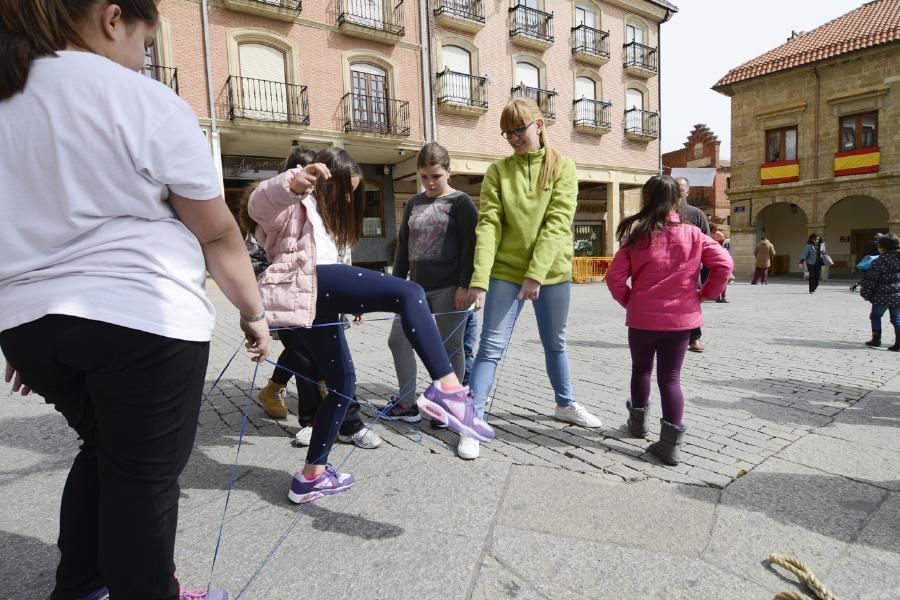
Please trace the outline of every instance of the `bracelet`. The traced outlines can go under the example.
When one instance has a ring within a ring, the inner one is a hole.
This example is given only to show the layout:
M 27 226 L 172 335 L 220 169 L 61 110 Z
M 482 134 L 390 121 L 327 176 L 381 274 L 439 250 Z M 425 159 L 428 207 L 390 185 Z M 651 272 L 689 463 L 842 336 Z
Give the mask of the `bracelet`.
M 262 320 L 266 318 L 265 312 L 264 312 L 256 316 L 249 317 L 244 315 L 245 314 L 240 314 L 240 319 L 248 323 L 253 322 L 257 322 Z

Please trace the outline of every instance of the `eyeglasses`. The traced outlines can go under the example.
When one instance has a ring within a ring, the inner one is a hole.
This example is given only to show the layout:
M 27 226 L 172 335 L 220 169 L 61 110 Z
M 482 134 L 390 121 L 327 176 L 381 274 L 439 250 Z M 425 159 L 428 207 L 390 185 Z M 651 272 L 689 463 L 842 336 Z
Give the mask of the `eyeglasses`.
M 525 126 L 510 130 L 502 131 L 501 134 L 502 137 L 508 140 L 512 136 L 518 137 L 522 137 L 525 133 L 536 121 L 532 121 Z

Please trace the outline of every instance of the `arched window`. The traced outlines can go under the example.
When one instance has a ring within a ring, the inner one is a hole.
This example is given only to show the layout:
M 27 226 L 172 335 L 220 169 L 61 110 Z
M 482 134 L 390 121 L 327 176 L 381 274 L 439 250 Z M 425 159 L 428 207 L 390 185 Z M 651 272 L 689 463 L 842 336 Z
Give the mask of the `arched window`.
M 527 87 L 536 88 L 540 88 L 540 69 L 536 66 L 527 62 L 521 61 L 516 63 L 515 75 L 516 79 L 515 84 L 519 86 L 523 85 Z
M 280 120 L 289 113 L 289 99 L 286 85 L 287 81 L 286 60 L 284 51 L 266 44 L 254 43 L 240 43 L 238 47 L 238 57 L 240 77 L 240 88 L 241 97 L 238 105 L 243 109 L 241 116 L 245 118 L 264 120 Z
M 597 14 L 592 7 L 580 4 L 575 6 L 575 25 L 576 27 L 584 25 L 584 26 L 595 29 L 599 29 L 599 19 Z
M 641 90 L 634 88 L 628 88 L 626 91 L 626 110 L 638 109 L 639 110 L 644 110 L 644 95 Z
M 380 132 L 386 132 L 390 130 L 390 117 L 388 108 L 389 94 L 386 71 L 378 66 L 368 63 L 353 63 L 350 68 L 352 95 L 353 120 L 356 127 L 362 130 Z
M 596 100 L 597 92 L 597 84 L 595 80 L 589 77 L 583 76 L 578 76 L 575 81 L 575 99 L 578 100 L 583 98 L 591 100 Z

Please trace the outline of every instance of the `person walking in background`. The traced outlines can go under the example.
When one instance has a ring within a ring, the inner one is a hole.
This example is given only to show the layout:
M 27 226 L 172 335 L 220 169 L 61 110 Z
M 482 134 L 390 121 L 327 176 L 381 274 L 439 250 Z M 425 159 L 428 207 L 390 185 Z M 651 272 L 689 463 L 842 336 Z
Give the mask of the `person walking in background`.
M 814 293 L 818 287 L 820 282 L 822 266 L 824 265 L 825 243 L 817 233 L 814 233 L 809 236 L 808 241 L 800 260 L 800 265 L 805 265 L 808 273 L 808 278 L 809 294 Z
M 756 285 L 760 283 L 767 286 L 767 276 L 772 260 L 775 256 L 775 249 L 773 245 L 764 234 L 761 238 L 754 251 L 755 263 L 754 275 L 751 284 Z
M 690 183 L 685 177 L 679 177 L 675 179 L 679 188 L 679 201 L 677 210 L 679 211 L 681 222 L 687 224 L 693 225 L 699 228 L 702 232 L 708 236 L 710 235 L 710 226 L 707 218 L 705 214 L 702 210 L 689 204 L 687 200 L 690 192 Z M 698 326 L 690 332 L 688 350 L 696 353 L 700 353 L 704 352 L 704 347 L 700 340 L 702 336 L 702 328 Z M 707 274 L 706 270 L 701 266 L 699 272 L 699 285 L 704 284 Z
M 885 312 L 889 312 L 895 335 L 894 344 L 887 349 L 900 353 L 900 239 L 893 233 L 879 237 L 878 242 L 880 257 L 872 262 L 861 284 L 861 296 L 873 304 L 870 316 L 873 337 L 865 345 L 872 347 L 881 346 L 882 330 L 881 320 Z
M 392 271 L 394 276 L 416 282 L 424 289 L 427 303 L 436 323 L 455 374 L 461 380 L 465 380 L 466 362 L 464 342 L 469 303 L 469 282 L 471 278 L 478 212 L 471 198 L 464 192 L 453 189 L 450 185 L 450 157 L 446 149 L 434 141 L 423 146 L 417 157 L 417 174 L 425 190 L 411 197 L 406 204 L 400 223 L 397 248 Z M 394 321 L 388 340 L 398 380 L 398 395 L 391 398 L 391 407 L 383 415 L 384 420 L 400 420 L 412 423 L 421 419 L 416 403 L 417 368 L 414 352 L 399 321 Z
M 649 446 L 647 450 L 668 465 L 677 465 L 680 461 L 680 448 L 685 430 L 683 423 L 684 398 L 680 383 L 680 375 L 691 330 L 702 325 L 701 301 L 714 299 L 725 287 L 733 268 L 731 256 L 714 240 L 695 227 L 682 224 L 678 213 L 679 192 L 677 183 L 670 177 L 663 175 L 650 178 L 642 190 L 642 207 L 638 213 L 623 220 L 617 230 L 617 237 L 622 246 L 613 259 L 606 280 L 610 293 L 626 310 L 626 323 L 632 359 L 631 398 L 625 407 L 629 410 L 628 429 L 634 437 L 644 438 L 648 433 L 647 420 L 654 356 L 657 362 L 657 376 L 662 406 L 660 439 Z M 698 292 L 696 288 L 696 277 L 701 264 L 709 268 L 709 276 Z
M 710 237 L 724 248 L 726 237 L 719 229 L 717 224 L 710 224 Z M 726 297 L 727 291 L 727 285 L 730 285 L 734 281 L 734 277 L 730 275 L 726 287 L 722 292 L 715 300 L 718 303 L 729 303 Z M 701 269 L 701 283 L 705 282 L 706 276 L 708 276 L 708 270 L 704 265 Z
M 471 387 L 477 414 L 481 416 L 494 383 L 498 363 L 507 347 L 517 318 L 526 301 L 532 301 L 544 354 L 547 373 L 554 391 L 556 419 L 587 427 L 600 427 L 602 422 L 574 400 L 566 342 L 566 329 L 570 302 L 573 246 L 572 227 L 577 201 L 578 184 L 574 161 L 562 156 L 549 144 L 543 116 L 533 99 L 515 98 L 503 109 L 500 121 L 501 134 L 513 150 L 511 155 L 489 165 L 482 184 L 474 266 L 470 289 L 470 301 L 477 308 L 484 307 L 481 337 L 471 376 Z M 478 441 L 462 436 L 458 450 L 460 457 L 474 459 L 479 455 Z
M 863 251 L 863 257 L 868 256 L 876 256 L 880 255 L 878 241 L 884 234 L 879 232 L 874 234 L 872 239 L 867 242 L 864 246 Z
M 216 312 L 203 287 L 208 272 L 237 312 L 248 350 L 258 364 L 269 354 L 270 335 L 259 292 L 239 228 L 221 193 L 221 181 L 195 113 L 170 88 L 141 74 L 147 49 L 156 37 L 159 15 L 155 0 L 1 0 L 0 15 L 0 156 L 3 256 L 0 266 L 0 341 L 12 390 L 35 391 L 62 414 L 81 442 L 60 494 L 58 557 L 52 600 L 101 599 L 229 600 L 224 590 L 186 590 L 178 584 L 174 554 L 180 493 L 179 479 L 194 446 Z M 70 453 L 68 444 L 52 452 Z

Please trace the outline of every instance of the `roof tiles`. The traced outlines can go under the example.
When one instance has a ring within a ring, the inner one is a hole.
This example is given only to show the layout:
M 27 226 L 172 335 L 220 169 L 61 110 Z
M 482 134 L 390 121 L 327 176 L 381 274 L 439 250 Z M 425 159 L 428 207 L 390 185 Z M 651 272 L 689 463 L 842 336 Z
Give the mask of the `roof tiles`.
M 712 89 L 791 68 L 827 59 L 874 46 L 900 41 L 900 0 L 874 0 L 808 32 L 802 33 L 783 44 L 731 70 L 714 85 Z

